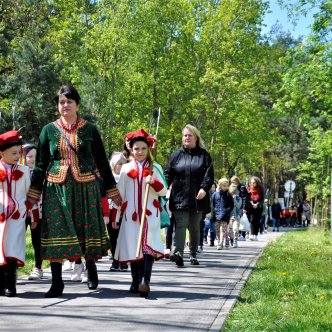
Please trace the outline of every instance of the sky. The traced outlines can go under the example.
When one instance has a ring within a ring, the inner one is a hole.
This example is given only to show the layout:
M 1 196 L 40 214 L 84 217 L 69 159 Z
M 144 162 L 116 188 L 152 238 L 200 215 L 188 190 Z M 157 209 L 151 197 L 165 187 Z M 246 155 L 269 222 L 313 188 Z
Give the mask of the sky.
M 296 26 L 295 27 L 287 15 L 287 11 L 280 8 L 276 0 L 270 0 L 270 9 L 271 13 L 266 14 L 264 22 L 267 26 L 263 28 L 263 34 L 268 33 L 273 25 L 278 22 L 282 26 L 282 30 L 286 32 L 290 32 L 294 38 L 301 36 L 307 36 L 310 32 L 310 28 L 309 26 L 313 23 L 313 19 L 312 14 L 307 16 L 300 16 Z

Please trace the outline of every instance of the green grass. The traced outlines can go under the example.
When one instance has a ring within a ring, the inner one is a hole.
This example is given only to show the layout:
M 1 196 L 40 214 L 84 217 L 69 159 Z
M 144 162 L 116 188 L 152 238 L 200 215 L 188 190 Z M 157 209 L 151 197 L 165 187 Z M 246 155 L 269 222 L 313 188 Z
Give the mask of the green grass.
M 332 331 L 332 235 L 316 227 L 302 230 L 286 233 L 264 251 L 246 285 L 242 291 L 239 300 L 230 315 L 222 331 L 237 331 L 267 331 L 280 332 L 287 331 L 291 332 L 298 331 Z

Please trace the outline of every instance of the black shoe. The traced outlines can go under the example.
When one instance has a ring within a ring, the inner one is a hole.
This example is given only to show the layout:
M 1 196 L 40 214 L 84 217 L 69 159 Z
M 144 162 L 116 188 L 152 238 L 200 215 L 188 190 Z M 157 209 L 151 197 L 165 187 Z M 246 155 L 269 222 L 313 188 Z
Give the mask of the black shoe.
M 191 265 L 199 265 L 199 263 L 196 257 L 191 257 L 190 260 Z
M 214 244 L 214 243 L 210 243 L 210 247 L 216 246 Z
M 98 281 L 99 283 L 97 270 L 95 262 L 92 260 L 90 260 L 87 264 L 88 276 L 88 280 L 87 284 L 89 289 L 91 290 L 95 290 L 98 286 Z
M 113 262 L 109 270 L 110 271 L 119 271 L 119 263 L 114 261 Z
M 16 287 L 12 287 L 10 288 L 6 288 L 4 291 L 4 295 L 7 297 L 15 297 L 16 295 Z
M 119 271 L 123 272 L 127 272 L 128 270 L 128 265 L 126 264 L 120 264 Z
M 4 295 L 8 297 L 12 297 L 16 296 L 16 289 L 17 269 L 17 264 L 16 260 L 12 259 L 8 259 L 4 269 L 4 276 L 3 274 L 4 280 Z
M 139 285 L 140 283 L 138 278 L 136 279 L 137 278 L 133 278 L 129 291 L 129 293 L 136 294 L 134 293 L 139 293 Z
M 183 267 L 184 265 L 183 259 L 179 253 L 175 253 L 170 256 L 170 260 L 173 262 L 175 262 L 178 267 Z
M 45 298 L 50 298 L 61 297 L 63 293 L 64 285 L 64 283 L 62 282 L 60 283 L 52 283 L 51 287 L 47 293 L 44 294 Z
M 4 266 L 0 266 L 0 296 L 4 296 L 5 294 L 5 268 Z
M 148 297 L 148 295 L 150 291 L 150 289 L 149 282 L 144 282 L 139 285 L 139 292 L 141 297 Z

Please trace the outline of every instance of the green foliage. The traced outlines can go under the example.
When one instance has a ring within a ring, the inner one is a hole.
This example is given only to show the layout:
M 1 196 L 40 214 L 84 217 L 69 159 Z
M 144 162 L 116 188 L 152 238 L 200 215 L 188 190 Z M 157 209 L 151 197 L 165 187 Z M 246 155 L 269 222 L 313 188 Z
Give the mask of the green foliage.
M 326 235 L 322 229 L 313 228 L 307 230 L 291 232 L 284 235 L 266 249 L 257 264 L 245 287 L 241 292 L 239 300 L 229 317 L 223 330 L 228 332 L 235 331 L 328 331 L 332 329 L 331 317 L 332 313 L 331 309 L 332 293 L 328 283 L 332 269 L 332 245 L 330 235 Z
M 305 41 L 293 40 L 290 35 L 276 29 L 267 36 L 260 35 L 263 17 L 268 8 L 267 2 L 262 0 L 245 1 L 239 0 L 214 1 L 158 0 L 117 1 L 107 0 L 93 1 L 5 0 L 0 3 L 0 91 L 1 131 L 23 127 L 25 136 L 31 140 L 36 140 L 42 126 L 58 114 L 52 100 L 60 84 L 68 82 L 76 85 L 82 97 L 81 115 L 95 122 L 101 131 L 108 153 L 122 149 L 124 134 L 139 127 L 148 129 L 152 112 L 160 108 L 162 113 L 158 138 L 158 161 L 164 165 L 170 154 L 181 145 L 181 130 L 187 122 L 198 126 L 214 160 L 217 178 L 237 173 L 243 178 L 251 173 L 261 176 L 266 187 L 275 188 L 289 178 L 297 179 L 302 190 L 310 180 L 312 188 L 319 188 L 319 178 L 325 178 L 330 169 L 330 160 L 327 155 L 330 142 L 331 98 L 329 93 L 331 85 L 331 51 L 328 37 L 331 25 L 331 5 L 320 0 L 284 2 L 295 18 L 298 10 L 305 12 L 311 5 L 316 7 L 315 22 L 312 39 Z M 329 194 L 325 186 L 316 192 L 324 197 Z
M 58 76 L 59 72 L 59 66 L 52 58 L 54 49 L 52 44 L 44 40 L 48 30 L 48 15 L 50 8 L 46 2 L 8 0 L 1 3 L 0 15 L 2 24 L 1 39 L 1 55 L 4 60 L 0 69 L 6 75 L 2 76 L 0 97 L 2 118 L 0 124 L 1 132 L 6 130 L 23 128 L 21 133 L 29 141 L 36 141 L 39 135 L 42 126 L 54 117 L 56 110 L 53 102 L 54 90 L 59 84 Z M 17 8 L 14 12 L 11 8 Z

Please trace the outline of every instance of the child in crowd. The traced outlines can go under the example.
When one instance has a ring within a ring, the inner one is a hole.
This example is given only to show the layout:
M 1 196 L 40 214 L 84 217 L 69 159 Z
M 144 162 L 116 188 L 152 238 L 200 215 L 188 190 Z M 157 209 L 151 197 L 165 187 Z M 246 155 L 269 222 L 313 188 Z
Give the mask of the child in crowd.
M 118 184 L 118 188 L 123 202 L 121 209 L 123 213 L 123 221 L 121 224 L 114 258 L 121 263 L 125 263 L 130 262 L 131 266 L 132 283 L 129 290 L 130 293 L 140 293 L 140 295 L 146 297 L 150 291 L 150 284 L 153 262 L 164 257 L 164 250 L 161 238 L 160 225 L 160 213 L 162 209 L 158 199 L 159 196 L 165 196 L 167 191 L 160 173 L 156 170 L 152 171 L 151 162 L 149 155 L 149 149 L 153 144 L 153 138 L 142 129 L 126 135 L 134 159 L 122 167 Z M 150 184 L 150 188 L 146 203 L 146 211 L 144 227 L 141 244 L 139 247 L 139 253 L 137 258 L 137 250 L 139 239 L 141 219 L 143 213 L 146 189 L 146 184 Z
M 213 208 L 212 210 L 213 216 L 215 220 L 216 226 L 216 230 L 218 241 L 217 250 L 222 250 L 226 236 L 227 227 L 229 223 L 231 215 L 234 205 L 234 201 L 232 196 L 229 192 L 229 180 L 225 178 L 221 178 L 218 183 L 219 190 L 214 193 L 212 197 L 212 204 Z
M 245 213 L 247 214 L 249 210 L 250 194 L 244 184 L 240 182 L 240 180 L 238 176 L 235 175 L 231 177 L 231 184 L 233 184 L 237 186 L 237 193 L 240 197 L 242 199 L 242 203 L 241 216 Z M 242 231 L 238 233 L 240 234 L 239 238 L 239 241 L 245 241 L 247 236 L 249 239 L 249 232 L 246 232 Z
M 111 253 L 113 258 L 113 262 L 110 268 L 110 271 L 128 271 L 128 265 L 125 263 L 118 264 L 120 263 L 114 259 L 115 249 L 117 244 L 117 240 L 119 232 L 120 220 L 120 213 L 121 215 L 120 207 L 118 207 L 114 204 L 113 200 L 109 199 L 109 204 L 111 213 L 110 214 L 110 221 L 107 225 L 108 234 L 110 239 L 111 249 Z M 118 183 L 120 176 L 120 172 L 122 167 L 127 161 L 127 160 L 123 153 L 119 152 L 114 152 L 111 157 L 110 162 L 111 169 L 115 180 Z
M 231 213 L 231 217 L 229 226 L 231 243 L 233 248 L 236 248 L 239 234 L 239 222 L 241 215 L 242 201 L 241 197 L 237 194 L 237 187 L 235 184 L 231 184 L 230 188 L 230 192 L 233 197 L 234 203 L 234 207 Z
M 41 199 L 35 204 L 32 210 L 27 214 L 26 221 L 26 229 L 30 226 L 31 233 L 31 237 L 34 253 L 35 262 L 35 266 L 28 278 L 28 280 L 40 280 L 43 276 L 42 264 L 42 260 L 40 255 L 41 243 L 41 226 L 40 221 L 42 217 Z M 30 173 L 30 177 L 33 170 L 36 154 L 36 146 L 32 144 L 25 144 L 22 149 L 22 159 L 21 163 L 29 167 Z
M 25 220 L 27 209 L 27 194 L 30 184 L 30 173 L 28 167 L 18 164 L 21 155 L 22 143 L 19 131 L 13 130 L 0 135 L 0 155 L 1 159 L 0 164 L 0 295 L 4 295 L 8 297 L 16 296 L 16 289 L 17 267 L 25 265 L 26 239 Z
M 216 230 L 214 220 L 212 217 L 212 213 L 211 212 L 205 215 L 204 224 L 204 240 L 206 244 L 208 243 L 207 241 L 209 230 L 210 232 L 210 246 L 214 246 L 214 242 L 216 238 Z M 215 191 L 216 193 L 217 188 L 217 184 L 218 183 L 214 182 L 211 187 L 209 194 L 210 194 L 210 198 L 211 210 L 212 212 L 212 196 Z

